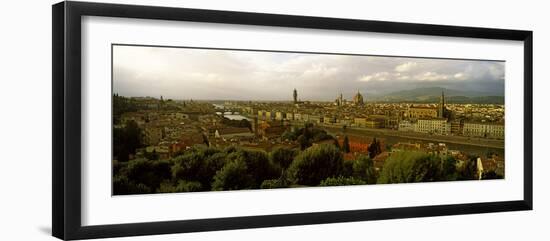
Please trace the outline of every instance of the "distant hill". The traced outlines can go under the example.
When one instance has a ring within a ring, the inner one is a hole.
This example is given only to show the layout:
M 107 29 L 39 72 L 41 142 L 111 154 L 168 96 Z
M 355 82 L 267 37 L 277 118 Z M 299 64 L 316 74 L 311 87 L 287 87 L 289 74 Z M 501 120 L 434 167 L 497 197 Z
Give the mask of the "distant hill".
M 461 103 L 500 104 L 504 104 L 504 96 L 500 96 L 492 95 L 489 93 L 473 91 L 465 91 L 449 89 L 438 87 L 431 87 L 429 88 L 420 88 L 409 90 L 398 91 L 378 96 L 370 96 L 369 100 L 373 101 L 390 102 L 407 102 L 430 103 L 438 102 L 442 92 L 445 94 L 446 103 Z

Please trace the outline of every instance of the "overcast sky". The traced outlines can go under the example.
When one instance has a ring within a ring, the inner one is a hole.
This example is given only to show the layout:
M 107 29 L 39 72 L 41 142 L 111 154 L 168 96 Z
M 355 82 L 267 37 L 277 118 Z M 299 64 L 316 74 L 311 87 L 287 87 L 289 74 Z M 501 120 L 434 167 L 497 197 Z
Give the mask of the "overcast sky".
M 341 91 L 345 98 L 350 99 L 358 90 L 369 95 L 379 95 L 395 91 L 426 87 L 440 87 L 459 90 L 487 92 L 496 95 L 504 95 L 504 62 L 488 61 L 446 60 L 439 59 L 315 54 L 280 53 L 269 52 L 153 47 L 129 46 L 113 46 L 113 92 L 126 96 L 149 96 L 179 99 L 219 99 L 242 100 L 291 100 L 293 88 L 297 88 L 300 100 L 334 100 Z

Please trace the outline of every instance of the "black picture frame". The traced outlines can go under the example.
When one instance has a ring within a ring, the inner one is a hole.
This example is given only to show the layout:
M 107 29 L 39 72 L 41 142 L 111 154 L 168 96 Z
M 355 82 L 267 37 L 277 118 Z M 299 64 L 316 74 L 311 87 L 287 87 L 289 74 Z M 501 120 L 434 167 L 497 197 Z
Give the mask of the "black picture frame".
M 207 10 L 80 2 L 61 2 L 52 6 L 53 26 L 52 60 L 53 64 L 52 77 L 53 106 L 52 135 L 53 184 L 52 203 L 52 235 L 63 240 L 160 234 L 284 226 L 404 218 L 480 213 L 527 210 L 533 210 L 532 171 L 532 76 L 533 31 L 530 31 L 435 25 L 316 17 Z M 363 31 L 369 32 L 459 37 L 522 41 L 524 45 L 524 190 L 523 200 L 445 205 L 361 210 L 348 210 L 325 212 L 221 218 L 155 222 L 141 222 L 136 219 L 136 223 L 92 226 L 82 226 L 81 221 L 81 123 L 81 20 L 82 16 L 94 16 L 220 23 L 336 30 Z

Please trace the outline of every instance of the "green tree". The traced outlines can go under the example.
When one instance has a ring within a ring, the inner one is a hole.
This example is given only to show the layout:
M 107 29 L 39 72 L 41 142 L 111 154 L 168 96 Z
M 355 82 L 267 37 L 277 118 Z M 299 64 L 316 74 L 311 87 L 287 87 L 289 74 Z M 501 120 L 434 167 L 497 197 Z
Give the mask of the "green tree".
M 371 159 L 375 157 L 381 153 L 382 152 L 381 149 L 380 142 L 375 138 L 373 138 L 373 142 L 370 144 L 368 148 L 369 156 Z
M 203 188 L 201 183 L 196 181 L 192 181 L 180 180 L 175 184 L 171 182 L 165 182 L 161 183 L 159 188 L 157 189 L 157 193 L 167 193 L 186 192 L 191 192 L 204 191 L 204 188 Z
M 160 182 L 159 188 L 155 191 L 158 193 L 173 193 L 177 192 L 176 190 L 176 186 L 173 182 L 169 181 L 165 181 L 161 183 Z
M 354 185 L 363 185 L 367 184 L 365 181 L 357 178 L 351 177 L 346 177 L 340 176 L 338 177 L 330 177 L 322 181 L 321 180 L 320 186 L 335 186 Z
M 349 153 L 350 152 L 350 148 L 349 139 L 347 135 L 344 137 L 343 146 L 343 150 L 345 153 Z
M 296 140 L 297 138 L 297 132 L 289 130 L 286 130 L 281 136 L 282 140 Z
M 114 128 L 113 133 L 113 144 L 114 142 L 113 154 L 116 156 L 117 160 L 123 162 L 128 161 L 128 155 L 130 154 L 135 155 L 137 149 L 143 147 L 143 135 L 141 130 L 135 121 L 127 121 L 124 128 Z
M 138 110 L 138 106 L 132 101 L 132 99 L 121 96 L 120 96 L 116 93 L 114 94 L 113 95 L 113 123 L 116 124 L 120 124 L 120 122 L 122 114 L 129 112 L 134 112 Z
M 320 141 L 333 139 L 334 137 L 328 134 L 325 130 L 319 129 L 312 129 L 312 135 L 311 140 L 312 142 L 316 142 Z
M 126 124 L 125 128 L 126 136 L 127 139 L 125 140 L 130 152 L 130 154 L 135 154 L 136 149 L 142 147 L 143 145 L 143 136 L 142 131 L 139 127 L 137 123 L 134 121 L 128 121 Z
M 441 180 L 441 161 L 439 157 L 421 152 L 396 152 L 389 157 L 385 162 L 378 180 L 378 183 L 403 183 L 420 182 L 437 181 Z
M 280 188 L 284 188 L 288 187 L 287 183 L 284 180 L 280 178 L 278 179 L 274 179 L 264 180 L 261 185 L 260 188 L 263 189 L 269 189 Z
M 294 160 L 288 169 L 289 180 L 290 180 L 295 184 L 313 186 L 317 186 L 323 180 L 329 177 L 335 177 L 341 175 L 343 171 L 343 160 L 342 153 L 334 145 L 328 144 L 323 144 L 311 147 L 300 153 Z
M 214 180 L 212 184 L 212 189 L 217 191 L 222 190 L 231 190 L 250 189 L 252 186 L 254 181 L 252 177 L 248 173 L 247 166 L 245 162 L 241 159 L 235 159 L 225 164 L 223 168 L 219 171 L 218 171 L 214 177 Z
M 113 131 L 113 154 L 115 159 L 120 162 L 127 162 L 129 159 L 130 150 L 129 150 L 128 146 L 125 142 L 127 138 L 126 133 L 124 128 L 114 128 Z
M 294 158 L 297 154 L 297 151 L 294 149 L 286 147 L 279 147 L 274 149 L 273 149 L 270 154 L 270 158 L 273 163 L 280 166 L 283 170 L 286 170 L 290 165 L 294 159 Z
M 346 177 L 350 177 L 354 176 L 354 172 L 353 168 L 355 160 L 344 160 L 343 163 L 343 168 L 341 174 L 342 176 Z
M 176 192 L 191 192 L 202 191 L 204 190 L 201 183 L 196 181 L 193 181 L 179 180 L 177 185 L 175 189 Z
M 239 148 L 234 145 L 233 145 L 226 147 L 223 151 L 224 153 L 229 154 L 240 150 Z
M 441 172 L 441 179 L 447 181 L 453 181 L 458 179 L 457 162 L 455 158 L 451 157 L 448 157 L 442 160 Z
M 147 186 L 141 183 L 136 184 L 136 183 L 130 180 L 126 176 L 122 175 L 115 175 L 113 178 L 113 194 L 116 195 L 140 194 L 145 194 L 152 193 L 152 189 Z
M 477 164 L 477 156 L 470 156 L 468 159 L 463 162 L 458 170 L 458 175 L 457 179 L 460 180 L 474 180 L 478 179 Z
M 263 151 L 258 151 L 240 150 L 227 155 L 227 161 L 241 160 L 245 163 L 248 174 L 252 179 L 251 188 L 259 188 L 263 180 L 276 178 L 280 176 L 280 169 L 272 163 L 269 159 L 268 155 Z
M 205 175 L 209 177 L 210 181 L 216 173 L 219 170 L 225 165 L 226 161 L 227 154 L 223 152 L 220 152 L 209 155 L 206 159 L 206 166 Z
M 226 154 L 214 148 L 201 146 L 197 146 L 192 149 L 187 151 L 183 154 L 172 159 L 173 165 L 171 170 L 172 172 L 172 177 L 176 180 L 196 181 L 201 183 L 201 187 L 205 190 L 210 190 L 210 186 L 213 178 L 217 171 L 222 168 L 225 163 Z
M 324 130 L 319 128 L 315 128 L 312 123 L 305 123 L 303 127 L 298 129 L 288 130 L 284 132 L 281 136 L 283 140 L 296 140 L 300 144 L 301 150 L 304 150 L 312 145 L 313 142 L 317 142 L 327 140 L 332 140 L 330 139 L 337 140 L 329 134 Z M 338 146 L 336 141 L 335 144 L 337 146 Z
M 160 183 L 170 179 L 171 175 L 170 170 L 171 164 L 167 161 L 152 161 L 145 159 L 135 159 L 128 162 L 127 166 L 122 170 L 120 170 L 113 182 L 115 194 L 121 193 L 125 194 L 134 193 L 152 193 L 160 187 Z
M 120 175 L 127 170 L 127 162 L 121 162 L 117 160 L 112 160 L 112 168 L 113 176 L 116 175 Z M 126 175 L 125 173 L 124 175 Z
M 301 135 L 297 138 L 297 140 L 300 145 L 301 150 L 305 150 L 307 148 L 311 146 L 311 141 L 306 137 L 307 136 L 303 134 Z
M 337 139 L 335 138 L 333 138 L 333 144 L 336 148 L 340 149 L 341 148 Z
M 153 149 L 153 151 L 149 153 L 147 152 L 145 152 L 145 158 L 147 158 L 149 160 L 158 160 L 160 157 L 158 153 L 157 154 L 156 149 Z
M 360 179 L 364 181 L 368 184 L 375 184 L 377 180 L 376 172 L 374 166 L 372 159 L 367 156 L 365 156 L 361 155 L 360 157 L 353 162 L 353 177 L 359 178 Z

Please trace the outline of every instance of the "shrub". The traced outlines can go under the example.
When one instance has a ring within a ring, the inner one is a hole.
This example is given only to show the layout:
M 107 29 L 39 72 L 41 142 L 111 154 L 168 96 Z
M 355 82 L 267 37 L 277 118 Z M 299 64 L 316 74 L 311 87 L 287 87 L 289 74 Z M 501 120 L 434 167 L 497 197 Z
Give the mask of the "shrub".
M 172 193 L 177 192 L 176 190 L 176 186 L 173 183 L 166 181 L 160 184 L 158 189 L 156 190 L 158 194 L 159 193 Z
M 128 162 L 127 171 L 127 178 L 130 182 L 138 184 L 142 184 L 149 188 L 151 192 L 155 190 L 159 187 L 161 182 L 166 179 L 170 179 L 171 175 L 171 163 L 167 161 L 152 161 L 144 159 L 136 159 Z
M 196 147 L 180 156 L 173 158 L 174 165 L 171 167 L 172 177 L 176 180 L 198 181 L 205 190 L 210 190 L 210 185 L 214 176 L 218 170 L 222 168 L 225 163 L 225 153 L 213 148 L 205 147 Z
M 115 176 L 113 179 L 113 194 L 116 195 L 140 194 L 143 194 L 152 193 L 152 189 L 145 185 L 141 183 L 135 183 L 130 180 L 125 176 Z
M 260 186 L 260 188 L 265 189 L 283 188 L 285 188 L 289 186 L 285 184 L 283 180 L 279 179 L 270 179 L 268 180 L 264 180 Z
M 269 159 L 267 154 L 263 151 L 239 150 L 228 155 L 225 161 L 233 161 L 238 160 L 243 161 L 246 167 L 247 174 L 252 180 L 250 188 L 259 188 L 263 180 L 277 178 L 280 174 L 280 169 L 272 163 Z
M 245 162 L 241 159 L 237 159 L 226 163 L 222 169 L 218 171 L 214 177 L 214 180 L 212 184 L 212 190 L 218 191 L 221 190 L 232 190 L 249 189 L 252 187 L 254 180 L 248 173 L 247 166 Z
M 479 178 L 477 170 L 477 157 L 475 156 L 471 156 L 465 161 L 457 171 L 457 179 L 460 180 L 476 180 Z
M 308 148 L 297 156 L 288 169 L 289 179 L 295 184 L 313 186 L 319 185 L 321 181 L 329 177 L 333 177 L 341 175 L 343 168 L 343 158 L 338 148 L 333 145 L 327 144 L 322 144 Z
M 202 191 L 202 185 L 200 182 L 194 181 L 179 180 L 178 183 L 178 184 L 175 189 L 177 193 L 178 192 L 191 192 Z
M 439 157 L 421 152 L 398 152 L 393 154 L 386 160 L 377 183 L 404 183 L 419 182 L 440 181 L 442 176 L 441 167 L 441 161 Z
M 294 149 L 285 147 L 278 147 L 280 148 L 275 148 L 270 154 L 270 158 L 273 164 L 279 165 L 282 169 L 286 169 L 289 167 L 297 153 L 298 152 Z
M 377 180 L 376 172 L 375 170 L 373 161 L 367 156 L 361 156 L 353 162 L 352 168 L 353 172 L 352 176 L 356 178 L 360 179 L 364 181 L 368 184 L 375 184 Z
M 340 176 L 336 178 L 332 177 L 326 179 L 322 181 L 321 180 L 320 186 L 335 186 L 354 185 L 361 185 L 368 184 L 364 181 L 353 177 L 346 177 Z

